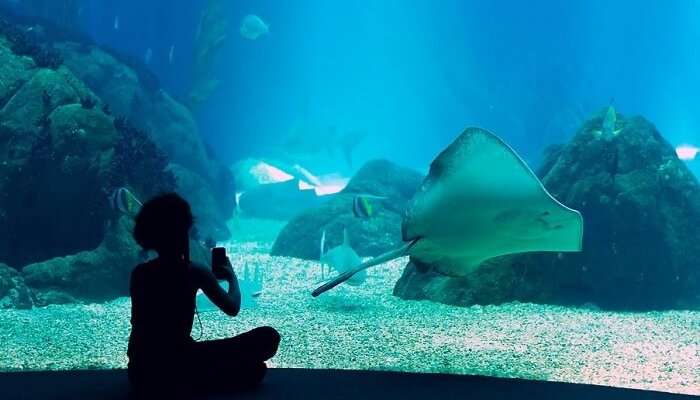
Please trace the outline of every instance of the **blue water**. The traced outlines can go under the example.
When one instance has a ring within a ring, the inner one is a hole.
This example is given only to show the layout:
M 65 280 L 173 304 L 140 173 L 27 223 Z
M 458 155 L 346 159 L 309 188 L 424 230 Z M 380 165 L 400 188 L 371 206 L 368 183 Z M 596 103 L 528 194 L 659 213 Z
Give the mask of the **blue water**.
M 212 73 L 222 85 L 198 111 L 202 132 L 224 160 L 232 162 L 278 143 L 296 121 L 304 118 L 342 131 L 359 130 L 370 134 L 358 149 L 358 159 L 384 157 L 421 169 L 467 125 L 482 125 L 503 137 L 530 162 L 536 164 L 545 145 L 567 141 L 582 121 L 612 102 L 622 114 L 640 114 L 651 120 L 674 146 L 685 142 L 700 145 L 700 75 L 700 23 L 700 3 L 692 0 L 661 2 L 653 0 L 581 1 L 538 0 L 525 2 L 470 0 L 297 1 L 245 0 L 229 4 L 230 32 Z M 207 1 L 131 0 L 105 0 L 98 2 L 84 2 L 84 27 L 96 40 L 143 58 L 149 47 L 154 52 L 150 65 L 168 91 L 184 97 L 188 87 L 195 33 L 200 13 Z M 237 29 L 246 14 L 258 14 L 270 27 L 270 34 L 253 41 L 242 38 Z M 174 62 L 168 63 L 168 50 L 175 45 Z M 115 31 L 113 21 L 118 14 L 121 28 Z M 698 161 L 689 165 L 698 172 Z

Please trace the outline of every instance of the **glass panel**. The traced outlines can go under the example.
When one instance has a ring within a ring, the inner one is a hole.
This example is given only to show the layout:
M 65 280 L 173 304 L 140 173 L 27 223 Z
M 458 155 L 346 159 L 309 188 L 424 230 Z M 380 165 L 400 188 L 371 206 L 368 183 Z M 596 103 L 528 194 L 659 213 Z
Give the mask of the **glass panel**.
M 3 0 L 0 25 L 0 371 L 126 368 L 129 360 L 166 362 L 165 353 L 184 359 L 191 342 L 225 338 L 262 326 L 272 326 L 282 337 L 277 354 L 266 362 L 273 367 L 362 369 L 488 375 L 700 394 L 700 191 L 699 26 L 700 3 L 689 0 L 556 1 L 396 0 L 374 1 L 170 0 Z M 274 352 L 275 335 L 266 329 L 255 334 L 262 347 L 254 356 L 261 361 Z M 173 191 L 190 204 L 193 224 L 178 197 L 157 197 Z M 238 281 L 231 279 L 226 256 Z M 226 252 L 212 257 L 214 247 Z

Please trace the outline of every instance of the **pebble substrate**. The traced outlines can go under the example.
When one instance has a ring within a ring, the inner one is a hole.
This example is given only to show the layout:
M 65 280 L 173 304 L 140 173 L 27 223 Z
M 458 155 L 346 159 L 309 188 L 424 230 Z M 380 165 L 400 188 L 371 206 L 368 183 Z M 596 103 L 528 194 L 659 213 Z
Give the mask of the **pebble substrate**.
M 239 271 L 245 263 L 263 269 L 264 289 L 254 309 L 244 309 L 236 319 L 217 311 L 200 313 L 203 326 L 201 340 L 225 337 L 262 325 L 278 328 L 283 338 L 279 354 L 269 362 L 272 367 L 358 369 L 458 373 L 597 384 L 700 395 L 700 312 L 688 311 L 621 313 L 522 303 L 462 308 L 424 301 L 404 301 L 390 294 L 406 260 L 398 260 L 369 270 L 366 282 L 360 286 L 343 285 L 315 299 L 309 293 L 320 282 L 320 265 L 315 262 L 266 255 L 271 243 L 245 241 L 228 244 L 232 260 Z M 130 300 L 122 298 L 106 303 L 51 306 L 29 310 L 0 310 L 0 370 L 124 368 L 127 361 L 125 352 L 129 330 Z M 192 336 L 199 337 L 199 326 L 195 320 Z

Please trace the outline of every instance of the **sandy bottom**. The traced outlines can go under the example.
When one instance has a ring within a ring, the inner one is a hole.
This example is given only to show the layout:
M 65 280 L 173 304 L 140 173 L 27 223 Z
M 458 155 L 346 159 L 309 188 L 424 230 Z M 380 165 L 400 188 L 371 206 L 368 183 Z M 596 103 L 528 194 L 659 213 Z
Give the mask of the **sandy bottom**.
M 355 287 L 343 285 L 315 299 L 308 294 L 320 279 L 319 263 L 265 255 L 270 243 L 266 239 L 230 244 L 232 260 L 239 272 L 245 264 L 260 267 L 263 273 L 263 291 L 252 308 L 244 309 L 238 317 L 230 318 L 217 311 L 200 313 L 203 326 L 201 340 L 225 337 L 262 325 L 278 328 L 283 338 L 279 353 L 270 363 L 273 367 L 371 369 L 472 374 L 598 384 L 700 395 L 700 312 L 681 311 L 638 313 L 616 313 L 543 305 L 516 303 L 494 306 L 455 307 L 424 301 L 405 301 L 391 295 L 393 285 L 400 275 L 405 260 L 399 260 L 370 270 L 365 284 Z M 52 306 L 26 311 L 0 310 L 0 370 L 118 368 L 126 367 L 126 347 L 129 330 L 130 301 L 127 297 L 103 304 Z M 192 337 L 201 335 L 196 319 Z

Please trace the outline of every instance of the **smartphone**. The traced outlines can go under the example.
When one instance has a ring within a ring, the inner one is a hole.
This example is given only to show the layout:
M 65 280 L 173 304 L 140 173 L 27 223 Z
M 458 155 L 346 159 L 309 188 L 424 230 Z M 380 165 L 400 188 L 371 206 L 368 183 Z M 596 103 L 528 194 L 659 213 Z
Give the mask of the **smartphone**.
M 211 265 L 213 274 L 218 278 L 223 279 L 222 270 L 224 265 L 226 265 L 227 261 L 226 249 L 223 247 L 213 247 L 211 251 L 212 253 L 212 260 Z

